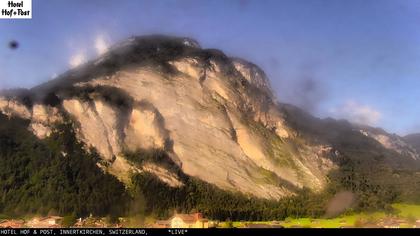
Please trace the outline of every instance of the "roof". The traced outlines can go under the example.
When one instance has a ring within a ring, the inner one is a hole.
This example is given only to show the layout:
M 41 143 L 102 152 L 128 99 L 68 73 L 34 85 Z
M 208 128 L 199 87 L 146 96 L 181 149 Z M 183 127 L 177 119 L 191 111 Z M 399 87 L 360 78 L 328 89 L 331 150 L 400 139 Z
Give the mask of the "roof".
M 24 221 L 22 220 L 4 220 L 0 222 L 0 228 L 18 228 L 23 226 L 24 225 Z
M 207 219 L 203 218 L 202 214 L 200 213 L 195 213 L 193 214 L 176 214 L 169 220 L 175 219 L 173 218 L 177 217 L 181 219 L 186 223 L 195 223 L 197 221 L 207 221 Z

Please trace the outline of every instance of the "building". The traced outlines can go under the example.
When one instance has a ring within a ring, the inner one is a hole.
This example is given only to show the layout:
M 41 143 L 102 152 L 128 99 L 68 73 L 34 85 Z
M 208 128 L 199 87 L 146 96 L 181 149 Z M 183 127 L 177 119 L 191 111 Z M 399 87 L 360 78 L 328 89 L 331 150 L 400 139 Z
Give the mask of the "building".
M 36 217 L 29 221 L 26 225 L 32 228 L 56 228 L 60 227 L 60 223 L 62 219 L 62 217 L 56 216 L 51 216 L 47 217 L 40 217 L 42 218 Z
M 208 228 L 209 224 L 207 219 L 203 217 L 201 213 L 196 213 L 192 214 L 176 214 L 171 218 L 168 221 L 169 224 L 166 224 L 172 228 Z
M 0 222 L 0 228 L 22 228 L 24 227 L 24 223 L 26 223 L 22 220 L 4 220 Z
M 159 220 L 158 222 L 157 220 L 153 226 L 153 228 L 170 228 L 171 226 L 171 221 L 169 220 Z
M 420 220 L 416 220 L 415 227 L 416 228 L 420 228 Z

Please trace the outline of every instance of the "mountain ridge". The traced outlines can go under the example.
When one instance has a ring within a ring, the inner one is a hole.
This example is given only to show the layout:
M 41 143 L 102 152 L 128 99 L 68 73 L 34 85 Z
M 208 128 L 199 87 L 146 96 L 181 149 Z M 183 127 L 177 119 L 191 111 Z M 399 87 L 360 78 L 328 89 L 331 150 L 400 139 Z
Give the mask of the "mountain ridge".
M 413 147 L 418 151 L 416 152 L 420 152 L 420 133 L 412 133 L 414 134 L 410 134 L 403 137 L 406 142 L 412 145 L 412 147 Z
M 418 167 L 417 151 L 409 150 L 416 158 L 407 157 L 398 150 L 409 146 L 385 146 L 382 139 L 404 141 L 387 133 L 380 134 L 386 138 L 378 139 L 362 133 L 359 128 L 347 122 L 316 118 L 291 105 L 277 103 L 266 74 L 256 65 L 241 59 L 229 57 L 219 50 L 211 49 L 202 49 L 196 41 L 188 38 L 154 35 L 132 38 L 119 44 L 102 56 L 67 72 L 53 80 L 27 90 L 3 92 L 0 96 L 0 109 L 2 113 L 30 120 L 29 129 L 41 139 L 51 135 L 51 127 L 68 115 L 77 125 L 75 130 L 79 140 L 96 149 L 103 160 L 99 164 L 103 170 L 112 174 L 128 185 L 133 174 L 147 172 L 158 176 L 160 180 L 172 186 L 182 185 L 176 174 L 156 163 L 140 166 L 125 158 L 142 150 L 162 150 L 187 175 L 192 176 L 226 190 L 237 191 L 262 198 L 277 199 L 295 194 L 297 189 L 308 188 L 319 192 L 327 185 L 329 172 L 339 168 L 341 159 L 361 154 L 385 160 L 393 168 L 413 168 L 413 163 Z M 346 146 L 350 144 L 365 150 L 354 152 Z M 346 139 L 353 136 L 352 142 Z

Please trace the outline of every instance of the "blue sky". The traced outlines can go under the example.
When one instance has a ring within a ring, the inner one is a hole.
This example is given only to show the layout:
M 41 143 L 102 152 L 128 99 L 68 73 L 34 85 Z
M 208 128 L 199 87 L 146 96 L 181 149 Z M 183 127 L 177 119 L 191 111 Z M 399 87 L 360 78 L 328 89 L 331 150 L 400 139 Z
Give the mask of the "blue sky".
M 276 0 L 272 1 L 232 0 L 209 1 L 191 0 L 178 1 L 172 0 L 153 1 L 127 0 L 83 0 L 33 0 L 33 20 L 0 20 L 0 88 L 30 87 L 48 80 L 68 69 L 73 60 L 95 58 L 99 42 L 106 46 L 133 35 L 158 33 L 192 37 L 198 40 L 204 48 L 219 48 L 230 56 L 241 57 L 257 64 L 265 70 L 280 101 L 296 104 L 321 117 L 347 118 L 353 121 L 383 127 L 388 131 L 403 134 L 420 131 L 420 0 L 354 0 L 350 1 L 310 0 Z M 9 40 L 17 40 L 21 45 L 16 51 L 7 47 Z

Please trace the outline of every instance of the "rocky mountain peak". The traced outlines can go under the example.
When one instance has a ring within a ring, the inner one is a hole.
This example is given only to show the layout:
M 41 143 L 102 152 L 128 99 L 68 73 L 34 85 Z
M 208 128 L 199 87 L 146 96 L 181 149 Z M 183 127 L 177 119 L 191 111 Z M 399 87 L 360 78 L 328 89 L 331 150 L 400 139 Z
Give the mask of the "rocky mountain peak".
M 78 139 L 99 153 L 102 159 L 99 166 L 128 184 L 133 173 L 146 171 L 152 173 L 171 186 L 182 186 L 182 182 L 174 172 L 159 163 L 148 163 L 140 165 L 127 158 L 139 152 L 156 151 L 163 153 L 185 174 L 205 181 L 226 190 L 237 191 L 263 198 L 278 198 L 293 194 L 300 188 L 305 187 L 318 191 L 324 187 L 327 181 L 327 173 L 337 167 L 337 160 L 341 154 L 330 140 L 315 142 L 299 135 L 301 127 L 294 125 L 298 119 L 288 115 L 277 103 L 266 75 L 258 66 L 244 60 L 229 57 L 219 50 L 201 48 L 196 41 L 188 38 L 154 35 L 150 36 L 133 37 L 114 46 L 102 56 L 63 74 L 56 79 L 27 90 L 3 92 L 0 96 L 0 111 L 9 116 L 18 116 L 30 121 L 28 128 L 41 139 L 48 136 L 55 124 L 69 118 L 74 123 Z M 318 123 L 308 113 L 306 125 Z M 322 128 L 324 123 L 316 126 Z M 320 131 L 315 129 L 317 136 Z

